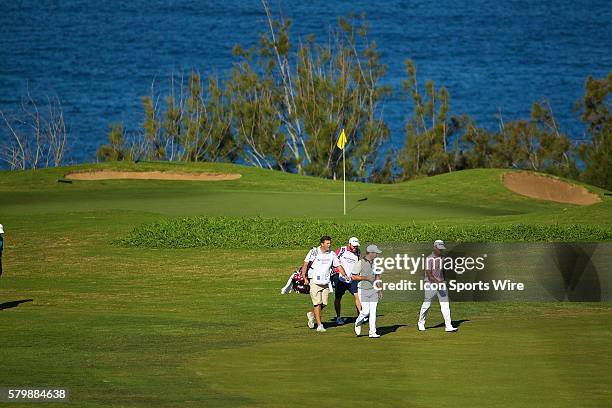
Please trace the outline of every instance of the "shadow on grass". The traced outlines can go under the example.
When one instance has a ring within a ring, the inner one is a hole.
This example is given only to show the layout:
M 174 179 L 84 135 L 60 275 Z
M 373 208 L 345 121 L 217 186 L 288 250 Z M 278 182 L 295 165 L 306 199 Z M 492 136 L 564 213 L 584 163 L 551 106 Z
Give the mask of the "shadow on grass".
M 388 334 L 396 332 L 400 327 L 404 327 L 407 326 L 403 324 L 399 325 L 394 325 L 378 327 L 377 328 L 377 332 L 380 336 L 384 336 Z
M 365 201 L 367 201 L 367 198 L 362 199 L 358 200 L 357 204 L 352 207 L 348 209 L 347 208 L 347 213 L 350 213 L 358 207 Z
M 342 327 L 351 324 L 353 326 L 356 320 L 356 317 L 343 317 L 343 319 L 345 323 L 341 325 L 337 324 L 335 320 L 335 317 L 332 317 L 330 322 L 325 322 L 324 325 L 325 329 L 329 328 Z M 385 315 L 377 315 L 378 319 L 379 318 Z M 367 326 L 367 321 L 365 323 Z
M 33 299 L 22 299 L 24 300 L 8 301 L 10 302 L 1 303 L 0 306 L 0 311 L 11 308 L 17 307 L 19 304 L 33 301 Z
M 453 321 L 451 322 L 453 326 L 459 328 L 462 323 L 471 321 L 468 319 L 461 319 L 463 320 L 459 320 Z M 426 327 L 426 329 L 438 328 L 445 327 L 445 323 L 443 322 L 437 325 L 433 326 Z

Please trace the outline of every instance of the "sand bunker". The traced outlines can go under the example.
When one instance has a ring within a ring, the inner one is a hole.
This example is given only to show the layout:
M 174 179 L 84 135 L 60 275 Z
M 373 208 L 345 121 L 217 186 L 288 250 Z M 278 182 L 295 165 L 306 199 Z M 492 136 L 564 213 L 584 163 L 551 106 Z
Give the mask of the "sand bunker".
M 215 181 L 234 180 L 240 178 L 242 174 L 232 173 L 225 174 L 221 173 L 196 173 L 165 171 L 119 171 L 104 170 L 100 171 L 78 172 L 66 174 L 65 178 L 72 180 L 105 180 L 122 179 L 145 180 L 176 180 L 199 181 Z
M 597 203 L 601 201 L 599 196 L 588 191 L 586 188 L 546 176 L 527 172 L 510 172 L 503 175 L 503 182 L 506 187 L 516 193 L 533 198 L 571 204 L 582 205 L 589 205 Z

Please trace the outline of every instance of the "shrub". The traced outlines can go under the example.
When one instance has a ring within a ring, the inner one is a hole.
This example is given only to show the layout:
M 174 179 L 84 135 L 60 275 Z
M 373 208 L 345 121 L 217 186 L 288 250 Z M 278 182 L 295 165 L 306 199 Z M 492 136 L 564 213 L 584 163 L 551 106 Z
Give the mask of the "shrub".
M 217 248 L 300 248 L 316 245 L 321 235 L 330 235 L 339 244 L 355 234 L 364 242 L 388 243 L 395 242 L 431 242 L 436 239 L 443 239 L 452 242 L 591 242 L 612 240 L 612 229 L 593 225 L 519 224 L 484 224 L 450 225 L 423 224 L 399 225 L 376 223 L 342 223 L 333 221 L 303 218 L 283 219 L 255 217 L 205 217 L 200 216 L 185 218 L 167 218 L 137 227 L 116 244 L 125 246 L 151 248 L 192 248 L 196 247 Z

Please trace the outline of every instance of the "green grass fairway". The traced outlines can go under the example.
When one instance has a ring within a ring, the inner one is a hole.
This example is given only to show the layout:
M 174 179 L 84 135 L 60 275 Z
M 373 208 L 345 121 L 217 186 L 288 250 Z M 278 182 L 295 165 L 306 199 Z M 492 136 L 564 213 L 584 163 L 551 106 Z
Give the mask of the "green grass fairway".
M 76 181 L 70 185 L 56 182 L 69 171 L 93 166 L 20 172 L 0 172 L 0 221 L 5 227 L 4 275 L 0 279 L 0 387 L 68 387 L 72 407 L 334 406 L 464 407 L 603 407 L 612 405 L 612 302 L 586 303 L 556 303 L 452 302 L 453 320 L 461 322 L 459 333 L 447 334 L 439 327 L 420 333 L 415 328 L 420 303 L 383 300 L 379 307 L 379 340 L 355 336 L 351 326 L 333 327 L 321 335 L 307 329 L 305 314 L 309 307 L 309 296 L 278 294 L 292 267 L 299 265 L 311 243 L 305 243 L 303 250 L 219 249 L 150 249 L 122 247 L 113 243 L 139 225 L 169 216 L 216 215 L 280 217 L 302 217 L 397 224 L 434 223 L 442 225 L 527 223 L 532 224 L 589 224 L 612 229 L 612 199 L 597 188 L 588 187 L 603 197 L 601 203 L 585 207 L 534 200 L 514 194 L 501 185 L 502 170 L 472 170 L 390 185 L 348 183 L 348 216 L 342 217 L 342 183 L 224 164 L 98 164 L 95 168 L 235 172 L 244 176 L 235 181 L 211 182 L 152 181 Z M 439 307 L 434 302 L 427 326 L 442 323 Z M 344 297 L 344 315 L 354 314 L 349 297 Z M 333 316 L 333 306 L 323 311 L 327 322 Z M 349 237 L 335 237 L 334 247 Z

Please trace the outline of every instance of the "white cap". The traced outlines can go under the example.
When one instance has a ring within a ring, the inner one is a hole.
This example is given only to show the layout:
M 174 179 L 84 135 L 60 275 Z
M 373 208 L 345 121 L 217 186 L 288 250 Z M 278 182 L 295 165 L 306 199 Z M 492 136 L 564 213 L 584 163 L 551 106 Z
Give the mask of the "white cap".
M 441 250 L 446 249 L 444 242 L 445 241 L 440 240 L 436 240 L 434 243 L 434 247 Z
M 0 225 L 0 234 L 3 233 L 4 233 L 3 225 L 1 223 Z
M 361 245 L 360 244 L 359 241 L 357 237 L 351 237 L 349 240 L 349 244 L 353 246 L 353 247 L 357 247 Z
M 366 253 L 374 253 L 381 254 L 382 252 L 376 245 L 372 244 L 372 245 L 367 246 L 366 251 Z

